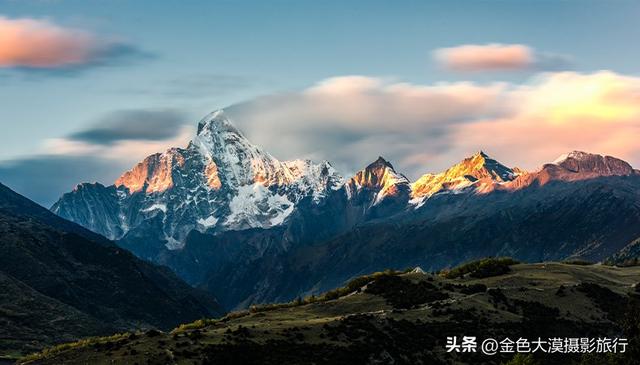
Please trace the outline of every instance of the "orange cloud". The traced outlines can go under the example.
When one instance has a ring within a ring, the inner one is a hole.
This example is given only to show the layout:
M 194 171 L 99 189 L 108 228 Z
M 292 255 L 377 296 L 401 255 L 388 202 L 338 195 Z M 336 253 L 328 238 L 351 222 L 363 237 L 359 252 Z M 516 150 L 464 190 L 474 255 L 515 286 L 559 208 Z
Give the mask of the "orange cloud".
M 635 165 L 639 165 L 640 145 L 636 142 L 640 132 L 640 78 L 626 76 L 607 71 L 588 74 L 583 74 L 572 72 L 550 73 L 529 84 L 513 87 L 511 91 L 504 95 L 505 100 L 514 105 L 513 113 L 500 118 L 490 119 L 460 126 L 455 133 L 459 148 L 466 146 L 480 147 L 485 146 L 499 158 L 503 155 L 508 163 L 524 163 L 526 168 L 533 168 L 542 161 L 552 161 L 556 156 L 571 150 L 581 150 L 612 155 L 625 159 Z
M 604 71 L 586 75 L 572 72 L 549 74 L 529 87 L 525 87 L 518 91 L 519 96 L 527 100 L 523 113 L 536 115 L 543 113 L 546 121 L 558 124 L 577 119 L 606 122 L 627 120 L 638 116 L 640 96 L 640 91 L 637 78 L 623 76 L 611 72 Z
M 527 68 L 533 65 L 536 61 L 533 50 L 527 46 L 519 44 L 512 44 L 508 45 L 500 44 L 488 44 L 486 45 L 463 45 L 455 47 L 439 49 L 435 51 L 435 58 L 445 67 L 455 70 L 465 70 L 469 71 L 484 70 L 517 69 Z
M 61 27 L 49 21 L 29 18 L 11 19 L 0 15 L 0 67 L 6 67 L 10 68 L 17 67 L 46 69 L 51 68 L 62 68 L 82 65 L 94 62 L 108 55 L 113 51 L 125 51 L 129 50 L 121 44 L 98 37 L 91 33 L 81 30 Z

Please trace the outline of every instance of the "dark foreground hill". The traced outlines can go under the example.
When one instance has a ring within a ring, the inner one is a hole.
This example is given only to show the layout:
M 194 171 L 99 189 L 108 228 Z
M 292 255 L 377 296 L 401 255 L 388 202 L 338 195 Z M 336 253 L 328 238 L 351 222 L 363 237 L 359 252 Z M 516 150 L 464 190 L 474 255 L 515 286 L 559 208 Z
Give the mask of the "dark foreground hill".
M 489 356 L 479 353 L 445 352 L 447 336 L 477 336 L 478 342 L 490 337 L 501 340 L 508 337 L 514 341 L 521 337 L 531 340 L 555 338 L 627 338 L 628 346 L 623 354 L 549 354 L 538 351 L 530 355 L 527 364 L 635 364 L 638 357 L 640 309 L 637 303 L 640 267 L 619 268 L 595 265 L 548 264 L 488 265 L 450 272 L 446 275 L 425 274 L 419 270 L 405 273 L 386 272 L 356 279 L 344 288 L 288 304 L 254 307 L 248 311 L 233 313 L 220 320 L 200 320 L 166 333 L 152 331 L 132 333 L 60 346 L 24 359 L 23 364 L 353 364 L 501 364 L 512 360 L 514 353 Z
M 0 184 L 0 356 L 7 358 L 40 349 L 45 346 L 86 336 L 110 334 L 114 332 L 142 328 L 155 328 L 168 329 L 182 322 L 221 314 L 218 304 L 213 298 L 194 289 L 183 282 L 168 269 L 144 262 L 125 250 L 105 239 L 57 216 Z

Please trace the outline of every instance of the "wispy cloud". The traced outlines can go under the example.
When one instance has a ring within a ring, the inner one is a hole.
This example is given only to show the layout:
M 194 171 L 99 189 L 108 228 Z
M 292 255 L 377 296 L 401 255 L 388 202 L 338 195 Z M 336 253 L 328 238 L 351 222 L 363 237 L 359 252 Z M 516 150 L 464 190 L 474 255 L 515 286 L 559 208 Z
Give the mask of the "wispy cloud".
M 118 142 L 135 140 L 142 141 L 160 141 L 169 139 L 174 137 L 179 133 L 180 129 L 187 121 L 186 113 L 176 109 L 146 110 L 123 110 L 115 111 L 104 117 L 92 127 L 75 133 L 68 137 L 68 140 L 100 145 L 111 145 Z
M 556 69 L 567 66 L 570 62 L 569 56 L 537 52 L 532 48 L 528 46 L 520 44 L 493 44 L 479 45 L 470 44 L 438 49 L 433 52 L 434 59 L 442 66 L 448 69 L 456 71 L 488 71 L 511 70 L 538 69 Z
M 54 70 L 71 71 L 95 65 L 100 65 L 116 60 L 134 56 L 151 56 L 136 47 L 116 38 L 103 37 L 85 30 L 64 27 L 56 24 L 46 19 L 22 18 L 10 18 L 0 15 L 0 68 L 7 68 L 20 70 L 45 72 Z
M 165 150 L 169 147 L 184 147 L 195 133 L 195 125 L 185 123 L 188 119 L 182 111 L 172 109 L 152 110 L 129 110 L 115 111 L 102 118 L 93 126 L 66 137 L 46 140 L 40 149 L 30 156 L 9 161 L 0 161 L 0 182 L 8 185 L 45 206 L 50 206 L 65 192 L 71 190 L 77 183 L 98 181 L 109 185 L 123 172 L 147 156 Z
M 185 112 L 175 109 L 149 110 L 141 109 L 139 110 L 126 110 L 114 111 L 100 119 L 94 126 L 61 138 L 54 138 L 46 140 L 40 152 L 41 156 L 86 156 L 110 160 L 117 160 L 128 165 L 137 162 L 148 155 L 163 151 L 169 147 L 184 147 L 194 134 L 196 127 L 194 123 L 186 123 L 190 120 Z

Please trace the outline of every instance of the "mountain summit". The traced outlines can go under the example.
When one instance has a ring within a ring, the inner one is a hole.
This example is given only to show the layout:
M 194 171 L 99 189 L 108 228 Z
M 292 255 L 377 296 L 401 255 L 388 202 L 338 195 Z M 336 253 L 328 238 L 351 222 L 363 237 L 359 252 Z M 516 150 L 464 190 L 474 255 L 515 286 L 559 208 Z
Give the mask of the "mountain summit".
M 375 205 L 383 200 L 387 197 L 396 197 L 408 193 L 410 190 L 409 180 L 404 175 L 397 173 L 391 163 L 380 156 L 377 160 L 370 164 L 364 169 L 356 173 L 355 176 L 348 180 L 346 184 L 347 195 L 352 196 L 358 194 L 362 189 L 366 189 L 375 193 L 375 198 L 372 203 Z
M 197 137 L 190 143 L 189 149 L 196 149 L 204 160 L 209 181 L 215 181 L 213 185 L 240 186 L 253 184 L 257 182 L 267 186 L 291 184 L 298 178 L 286 166 L 268 153 L 250 142 L 233 124 L 224 111 L 219 110 L 204 118 L 199 124 Z
M 620 176 L 637 174 L 639 172 L 633 169 L 631 165 L 624 161 L 614 157 L 588 153 L 580 151 L 574 151 L 557 158 L 553 163 L 554 164 L 575 173 L 588 174 L 594 174 L 600 176 Z
M 317 201 L 343 184 L 342 179 L 327 161 L 317 164 L 307 160 L 280 161 L 247 140 L 223 111 L 219 110 L 208 115 L 199 122 L 197 135 L 186 148 L 172 148 L 162 153 L 151 155 L 125 173 L 111 186 L 96 184 L 82 184 L 72 192 L 64 195 L 51 209 L 55 213 L 80 224 L 111 239 L 128 242 L 144 236 L 149 253 L 163 246 L 173 249 L 182 247 L 186 237 L 193 229 L 203 232 L 229 229 L 266 228 L 280 224 L 292 213 L 295 203 L 307 197 Z
M 502 183 L 513 180 L 519 173 L 485 154 L 482 150 L 475 154 L 467 158 L 443 172 L 438 174 L 426 174 L 420 177 L 416 182 L 412 184 L 412 194 L 415 202 L 422 202 L 424 198 L 439 192 L 456 192 L 469 187 L 474 186 L 486 185 L 490 186 L 495 183 Z

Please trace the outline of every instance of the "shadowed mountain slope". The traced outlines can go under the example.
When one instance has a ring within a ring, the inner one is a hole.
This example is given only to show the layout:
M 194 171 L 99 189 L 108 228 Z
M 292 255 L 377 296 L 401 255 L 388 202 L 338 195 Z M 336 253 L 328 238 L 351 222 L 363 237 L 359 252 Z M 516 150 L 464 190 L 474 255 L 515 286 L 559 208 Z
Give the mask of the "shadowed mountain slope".
M 191 288 L 168 269 L 145 262 L 107 240 L 57 216 L 0 184 L 0 286 L 0 320 L 4 322 L 0 329 L 0 349 L 6 352 L 29 350 L 63 340 L 136 328 L 169 328 L 186 320 L 218 315 L 222 312 L 213 297 Z

